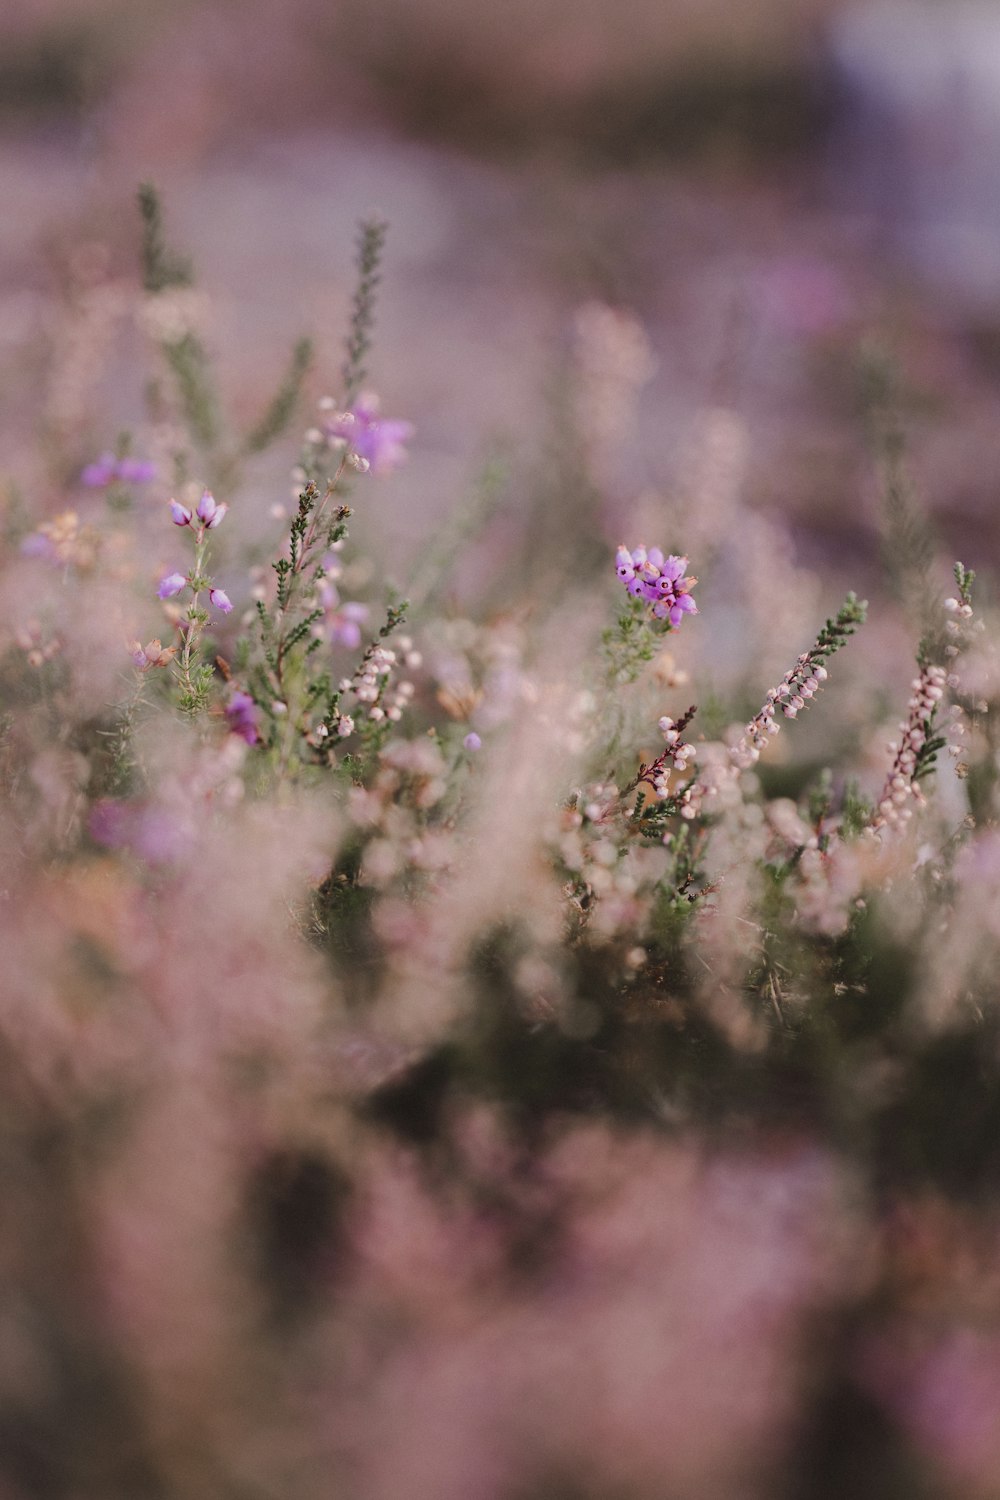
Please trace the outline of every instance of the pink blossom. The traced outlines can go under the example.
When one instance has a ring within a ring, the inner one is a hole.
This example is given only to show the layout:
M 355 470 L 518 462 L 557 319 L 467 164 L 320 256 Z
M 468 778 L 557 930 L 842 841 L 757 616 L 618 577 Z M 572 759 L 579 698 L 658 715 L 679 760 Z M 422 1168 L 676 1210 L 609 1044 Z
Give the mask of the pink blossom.
M 361 396 L 351 410 L 337 415 L 326 427 L 328 437 L 345 441 L 353 452 L 367 463 L 372 474 L 381 476 L 389 473 L 406 460 L 404 444 L 414 433 L 413 425 L 409 421 L 378 418 L 378 401 L 371 393 Z
M 227 594 L 221 589 L 216 587 L 212 587 L 209 592 L 209 597 L 213 606 L 226 615 L 233 610 L 233 606 Z
M 231 732 L 239 736 L 252 746 L 259 742 L 258 726 L 259 718 L 258 708 L 250 694 L 240 689 L 235 689 L 224 709 L 224 714 Z
M 163 600 L 176 596 L 187 586 L 188 581 L 185 576 L 177 572 L 173 572 L 164 576 L 161 580 L 157 592 L 158 597 Z
M 228 510 L 228 505 L 224 503 L 217 503 L 210 491 L 205 490 L 197 506 L 197 516 L 207 529 L 214 529 L 220 525 Z

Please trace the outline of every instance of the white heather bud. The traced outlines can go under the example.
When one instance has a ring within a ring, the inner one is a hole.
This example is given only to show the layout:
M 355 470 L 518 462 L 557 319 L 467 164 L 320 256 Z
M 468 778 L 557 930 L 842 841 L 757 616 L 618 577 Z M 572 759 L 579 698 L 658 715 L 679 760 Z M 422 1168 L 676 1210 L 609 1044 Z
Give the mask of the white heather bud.
M 280 717 L 284 716 L 287 712 L 287 704 L 281 700 L 274 700 L 271 706 L 274 715 Z
M 827 670 L 822 664 L 814 666 L 812 673 L 812 676 L 816 678 L 819 682 L 823 682 L 827 680 L 828 674 Z
M 385 713 L 383 709 L 376 705 L 371 708 L 369 712 L 369 717 L 371 721 L 380 722 L 385 718 Z
M 312 427 L 307 429 L 304 435 L 305 441 L 311 445 L 318 445 L 324 441 L 324 435 L 318 428 Z
M 954 613 L 958 611 L 960 607 L 960 601 L 954 597 L 947 597 L 944 602 L 944 609 L 950 613 Z
M 341 715 L 338 720 L 336 726 L 336 731 L 339 738 L 347 738 L 354 730 L 354 721 L 352 717 L 348 715 Z

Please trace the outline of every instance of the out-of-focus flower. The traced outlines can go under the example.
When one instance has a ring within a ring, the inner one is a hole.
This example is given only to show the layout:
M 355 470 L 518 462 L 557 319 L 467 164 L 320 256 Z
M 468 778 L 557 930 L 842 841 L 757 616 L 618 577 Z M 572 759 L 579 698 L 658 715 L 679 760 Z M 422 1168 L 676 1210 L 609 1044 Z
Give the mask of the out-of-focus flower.
M 80 476 L 81 483 L 87 488 L 106 488 L 116 481 L 126 483 L 148 483 L 156 477 L 156 466 L 150 462 L 127 457 L 117 459 L 112 453 L 106 452 L 96 461 L 84 467 Z
M 108 848 L 129 850 L 151 865 L 170 863 L 179 858 L 189 846 L 192 831 L 189 823 L 175 811 L 161 806 L 108 799 L 103 799 L 94 804 L 88 822 L 89 833 L 96 842 Z
M 320 583 L 319 598 L 326 614 L 326 622 L 330 643 L 343 646 L 349 649 L 355 649 L 361 644 L 361 627 L 367 622 L 369 611 L 367 605 L 359 602 L 342 603 L 336 585 L 327 577 Z
M 346 444 L 352 453 L 367 464 L 369 471 L 376 476 L 388 474 L 406 460 L 405 442 L 413 436 L 414 426 L 407 420 L 383 419 L 378 416 L 378 401 L 374 395 L 367 393 L 359 397 L 353 408 L 346 412 L 337 413 L 323 426 L 327 439 L 337 445 Z
M 628 593 L 653 605 L 652 612 L 655 618 L 669 620 L 671 627 L 677 629 L 686 613 L 697 613 L 697 607 L 690 592 L 697 582 L 694 576 L 684 576 L 689 560 L 685 557 L 674 555 L 665 556 L 659 546 L 647 550 L 643 545 L 631 550 L 622 545 L 616 550 L 616 570 Z
M 230 732 L 242 738 L 248 745 L 256 745 L 259 740 L 258 724 L 259 720 L 258 708 L 250 694 L 240 689 L 235 689 L 224 709 L 224 713 Z
M 176 654 L 176 647 L 163 648 L 159 639 L 154 638 L 144 646 L 137 640 L 130 641 L 128 646 L 133 662 L 142 672 L 154 667 L 166 667 Z
M 175 596 L 187 586 L 188 580 L 185 576 L 177 572 L 173 572 L 164 576 L 161 580 L 156 594 L 162 601 Z
M 68 510 L 41 524 L 22 541 L 20 549 L 22 556 L 37 558 L 57 566 L 73 563 L 86 567 L 93 562 L 95 553 L 95 537 L 90 529 L 82 526 L 76 511 Z
M 463 745 L 466 750 L 470 752 L 475 752 L 481 749 L 482 743 L 481 737 L 475 732 L 471 731 L 465 737 L 463 741 Z
M 232 603 L 225 591 L 220 588 L 212 587 L 209 592 L 209 597 L 212 605 L 222 613 L 227 614 L 231 612 L 233 608 Z

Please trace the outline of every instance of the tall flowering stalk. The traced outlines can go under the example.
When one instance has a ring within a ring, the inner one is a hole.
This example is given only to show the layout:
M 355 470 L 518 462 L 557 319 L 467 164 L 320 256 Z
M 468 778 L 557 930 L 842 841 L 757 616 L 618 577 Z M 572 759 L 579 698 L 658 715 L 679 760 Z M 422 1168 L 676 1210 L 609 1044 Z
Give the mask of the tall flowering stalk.
M 946 673 L 940 666 L 925 662 L 914 682 L 906 721 L 900 725 L 900 740 L 890 747 L 896 752 L 881 792 L 870 825 L 876 832 L 887 827 L 900 829 L 911 817 L 915 806 L 923 806 L 926 800 L 919 782 L 933 771 L 937 753 L 946 743 L 945 737 L 936 732 L 937 713 L 945 691 Z
M 171 572 L 161 579 L 157 592 L 159 599 L 166 601 L 189 591 L 190 595 L 184 615 L 178 622 L 181 642 L 175 665 L 180 686 L 179 707 L 188 717 L 194 717 L 206 708 L 213 673 L 211 666 L 198 660 L 201 638 L 211 617 L 201 598 L 205 594 L 210 605 L 222 614 L 230 613 L 233 607 L 228 595 L 215 582 L 208 570 L 209 536 L 224 520 L 229 506 L 215 501 L 214 496 L 206 489 L 194 511 L 176 500 L 170 501 L 171 519 L 176 526 L 189 532 L 194 539 L 194 559 L 189 573 Z
M 921 784 L 934 771 L 938 753 L 948 745 L 948 736 L 940 724 L 940 713 L 950 679 L 944 667 L 930 659 L 936 649 L 951 660 L 959 653 L 962 627 L 973 617 L 972 590 L 975 574 L 958 561 L 954 569 L 958 593 L 944 601 L 945 624 L 942 637 L 923 644 L 918 658 L 919 676 L 913 680 L 906 721 L 900 724 L 900 738 L 889 745 L 894 757 L 882 788 L 869 826 L 876 832 L 903 829 L 916 809 L 925 805 L 926 799 Z
M 731 751 L 734 764 L 741 769 L 747 769 L 757 761 L 762 751 L 781 728 L 778 715 L 793 720 L 821 688 L 828 675 L 825 663 L 844 644 L 866 617 L 867 601 L 860 601 L 850 592 L 835 617 L 828 619 L 811 648 L 800 656 L 778 685 L 768 690 L 764 704 L 747 724 L 743 734 Z

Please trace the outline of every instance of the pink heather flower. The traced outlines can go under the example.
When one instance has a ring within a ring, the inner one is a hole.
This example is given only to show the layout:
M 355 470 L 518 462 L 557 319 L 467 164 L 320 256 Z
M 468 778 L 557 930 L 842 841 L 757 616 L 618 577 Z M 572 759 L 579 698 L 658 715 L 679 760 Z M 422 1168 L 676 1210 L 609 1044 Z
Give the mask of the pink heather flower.
M 621 544 L 616 550 L 616 569 L 620 580 L 624 583 L 630 583 L 635 577 L 635 570 L 629 550 Z
M 216 587 L 212 587 L 209 592 L 210 603 L 222 613 L 227 614 L 232 611 L 233 606 L 227 594 L 221 589 Z
M 183 527 L 191 524 L 192 520 L 192 513 L 190 509 L 182 505 L 175 499 L 171 499 L 169 503 L 170 507 L 172 520 L 174 524 Z
M 350 649 L 355 649 L 361 644 L 361 628 L 368 618 L 368 607 L 361 603 L 349 602 L 344 604 L 329 617 L 330 638 L 331 644 L 338 644 Z
M 229 506 L 225 503 L 217 503 L 210 491 L 205 490 L 197 506 L 197 516 L 207 529 L 215 529 L 223 520 Z
M 361 396 L 349 412 L 340 414 L 326 426 L 327 437 L 343 439 L 358 457 L 366 461 L 372 474 L 379 476 L 387 474 L 404 462 L 406 457 L 404 444 L 414 433 L 413 425 L 409 421 L 378 418 L 378 401 L 373 395 L 366 394 Z
M 80 477 L 81 483 L 88 488 L 105 488 L 115 481 L 127 483 L 147 483 L 156 477 L 156 466 L 149 462 L 126 457 L 119 460 L 112 453 L 104 452 L 97 461 L 86 466 L 82 471 Z
M 463 745 L 466 750 L 470 752 L 475 752 L 481 749 L 482 743 L 480 736 L 476 732 L 472 731 L 465 736 L 463 741 Z
M 165 575 L 161 580 L 156 594 L 162 601 L 175 596 L 187 586 L 188 581 L 185 575 L 176 572 Z
M 250 745 L 257 745 L 259 738 L 258 728 L 259 714 L 257 706 L 249 693 L 239 689 L 235 689 L 224 709 L 224 713 L 230 732 L 242 738 Z
M 338 644 L 350 649 L 355 649 L 361 644 L 361 627 L 367 620 L 369 611 L 366 605 L 356 602 L 341 603 L 339 593 L 334 583 L 328 577 L 320 582 L 319 597 L 325 611 L 331 644 Z
M 643 544 L 631 551 L 622 545 L 616 550 L 616 571 L 630 596 L 646 600 L 651 604 L 654 618 L 668 621 L 672 628 L 678 628 L 686 613 L 698 613 L 690 591 L 697 581 L 694 577 L 684 577 L 688 562 L 687 558 L 672 554 L 666 557 L 659 547 L 647 549 Z

